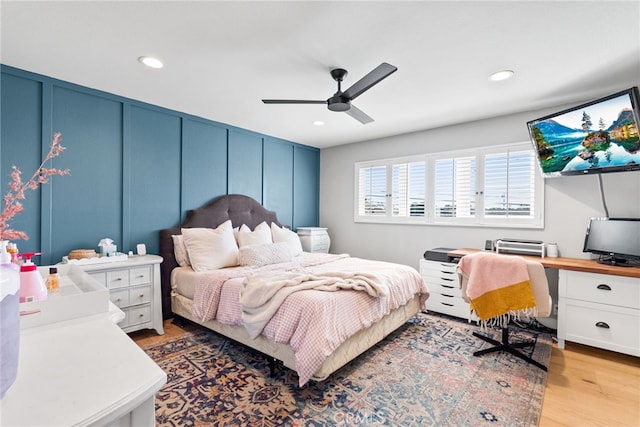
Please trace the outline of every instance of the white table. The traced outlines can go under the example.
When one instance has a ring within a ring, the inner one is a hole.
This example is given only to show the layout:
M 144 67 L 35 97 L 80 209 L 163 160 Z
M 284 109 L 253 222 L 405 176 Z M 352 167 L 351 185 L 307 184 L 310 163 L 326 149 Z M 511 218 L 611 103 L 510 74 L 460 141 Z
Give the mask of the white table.
M 17 379 L 0 403 L 0 426 L 9 426 L 151 426 L 155 424 L 154 396 L 166 382 L 166 375 L 151 358 L 112 321 L 115 313 L 103 313 L 22 330 L 20 337 L 21 341 Z

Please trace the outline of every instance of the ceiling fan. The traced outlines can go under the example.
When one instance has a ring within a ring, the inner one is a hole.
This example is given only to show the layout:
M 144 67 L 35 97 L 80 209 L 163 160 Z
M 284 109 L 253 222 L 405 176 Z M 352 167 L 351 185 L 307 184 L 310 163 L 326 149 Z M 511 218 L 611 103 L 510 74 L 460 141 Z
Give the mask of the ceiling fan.
M 362 111 L 353 105 L 351 101 L 396 71 L 398 67 L 383 62 L 343 92 L 341 89 L 341 83 L 347 75 L 347 71 L 341 68 L 333 69 L 330 73 L 332 77 L 338 84 L 338 90 L 334 95 L 326 100 L 301 100 L 279 99 L 262 99 L 263 103 L 268 104 L 326 104 L 329 110 L 339 112 L 345 112 L 363 124 L 371 123 L 373 119 Z

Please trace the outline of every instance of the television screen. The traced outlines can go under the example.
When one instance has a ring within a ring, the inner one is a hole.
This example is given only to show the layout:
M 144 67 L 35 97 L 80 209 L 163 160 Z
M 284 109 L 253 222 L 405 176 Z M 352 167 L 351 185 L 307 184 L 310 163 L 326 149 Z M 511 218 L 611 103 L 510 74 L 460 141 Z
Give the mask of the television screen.
M 638 131 L 640 114 L 638 87 L 633 88 L 535 120 L 528 122 L 529 133 L 544 177 L 579 174 L 613 172 L 633 170 L 640 170 L 640 137 Z
M 591 218 L 588 225 L 585 239 L 583 251 L 597 254 L 601 256 L 599 262 L 616 265 L 627 265 L 635 260 L 640 262 L 640 218 Z

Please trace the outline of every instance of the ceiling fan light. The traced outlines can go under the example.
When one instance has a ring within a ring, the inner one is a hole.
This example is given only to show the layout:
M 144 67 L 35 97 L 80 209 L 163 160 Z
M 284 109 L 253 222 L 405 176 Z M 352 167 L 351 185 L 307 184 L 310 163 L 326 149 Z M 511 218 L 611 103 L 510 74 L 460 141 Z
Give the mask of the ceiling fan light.
M 502 70 L 492 74 L 489 76 L 489 80 L 495 82 L 502 81 L 506 80 L 510 78 L 514 75 L 514 71 L 510 70 Z
M 151 68 L 158 69 L 163 68 L 164 65 L 160 59 L 154 57 L 148 56 L 140 56 L 138 59 L 139 62 L 146 66 Z
M 320 120 L 315 120 L 314 122 L 313 120 L 313 125 L 318 126 L 324 126 L 325 124 L 325 122 Z

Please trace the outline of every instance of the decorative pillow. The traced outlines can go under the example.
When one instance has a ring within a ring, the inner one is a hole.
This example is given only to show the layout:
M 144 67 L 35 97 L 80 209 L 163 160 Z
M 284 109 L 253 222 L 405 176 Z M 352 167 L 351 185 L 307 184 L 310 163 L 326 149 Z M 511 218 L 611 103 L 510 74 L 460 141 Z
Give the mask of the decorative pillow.
M 248 226 L 243 224 L 240 229 L 237 235 L 238 246 L 241 247 L 251 245 L 266 244 L 273 243 L 270 229 L 266 222 L 264 221 L 255 227 L 254 231 L 251 231 Z
M 288 244 L 291 251 L 293 257 L 303 254 L 302 246 L 298 235 L 294 232 L 288 229 L 278 227 L 275 223 L 271 223 L 271 228 L 272 238 L 274 243 L 278 243 L 283 242 Z
M 184 267 L 191 265 L 189 260 L 186 246 L 184 242 L 184 237 L 181 235 L 172 235 L 174 250 L 174 255 L 179 266 Z
M 245 266 L 259 267 L 266 265 L 280 263 L 290 261 L 293 257 L 288 244 L 283 242 L 278 243 L 273 243 L 253 245 L 244 246 L 239 249 L 239 259 L 240 265 Z
M 238 247 L 234 238 L 232 225 L 230 219 L 214 229 L 208 228 L 183 228 L 182 233 L 191 265 L 194 271 L 202 271 L 216 269 L 238 265 Z

